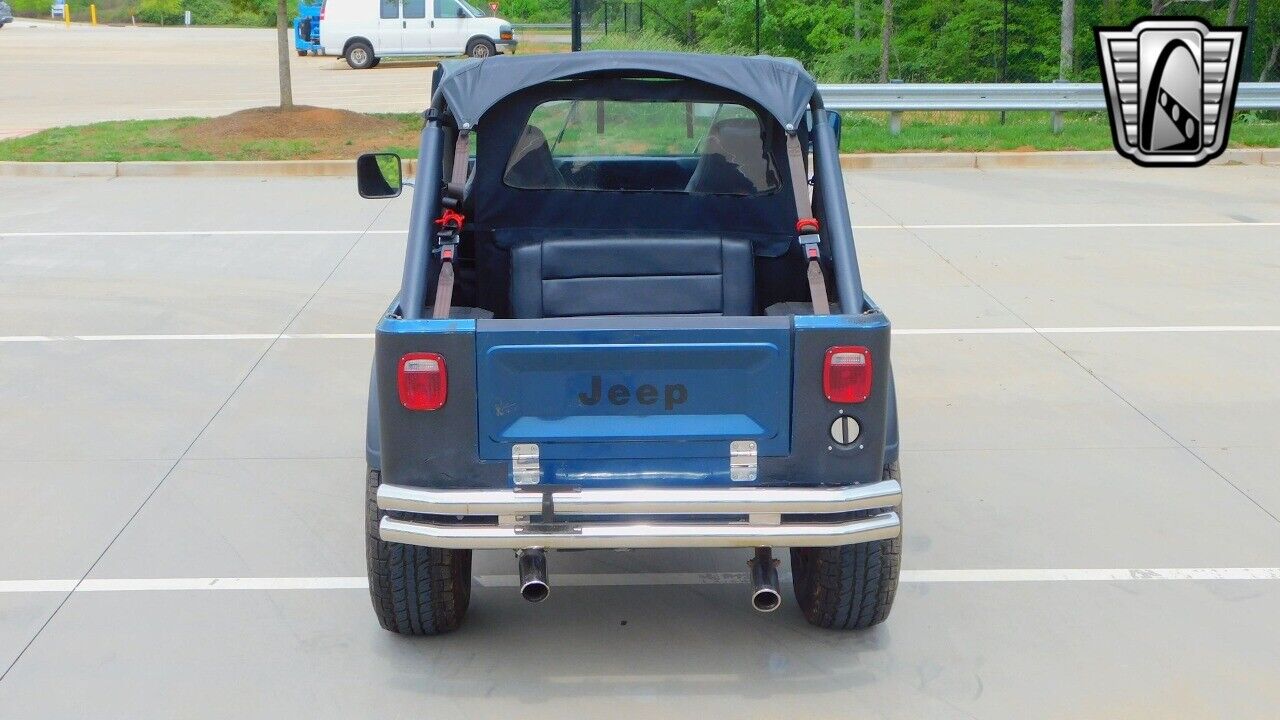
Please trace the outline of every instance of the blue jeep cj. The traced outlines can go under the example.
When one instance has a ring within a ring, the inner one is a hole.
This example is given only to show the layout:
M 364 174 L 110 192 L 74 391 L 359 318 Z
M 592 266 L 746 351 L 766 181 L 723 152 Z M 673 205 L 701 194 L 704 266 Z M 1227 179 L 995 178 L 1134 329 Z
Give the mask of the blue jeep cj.
M 773 547 L 790 547 L 795 598 L 807 620 L 824 628 L 865 628 L 885 620 L 895 596 L 900 554 L 898 439 L 888 320 L 862 289 L 838 155 L 838 116 L 825 111 L 813 78 L 796 62 L 765 57 L 591 52 L 444 62 L 435 73 L 432 107 L 425 113 L 401 291 L 378 325 L 368 420 L 368 565 L 373 603 L 382 627 L 405 635 L 435 634 L 458 628 L 468 607 L 473 549 L 514 549 L 524 598 L 536 602 L 548 596 L 545 550 L 695 547 L 749 547 L 753 606 L 767 612 L 781 604 Z M 400 192 L 400 158 L 382 153 L 357 160 L 361 195 L 391 198 Z

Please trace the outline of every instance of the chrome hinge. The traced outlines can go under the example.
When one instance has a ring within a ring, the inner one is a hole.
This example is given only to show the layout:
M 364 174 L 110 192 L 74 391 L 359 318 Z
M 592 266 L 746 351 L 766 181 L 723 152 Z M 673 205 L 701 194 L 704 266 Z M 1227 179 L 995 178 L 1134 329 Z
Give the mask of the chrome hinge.
M 539 445 L 530 443 L 518 443 L 512 445 L 511 451 L 513 480 L 516 485 L 527 485 L 538 484 L 541 478 Z
M 758 472 L 757 455 L 757 443 L 753 441 L 733 441 L 730 445 L 730 480 L 737 482 L 753 481 L 757 479 Z

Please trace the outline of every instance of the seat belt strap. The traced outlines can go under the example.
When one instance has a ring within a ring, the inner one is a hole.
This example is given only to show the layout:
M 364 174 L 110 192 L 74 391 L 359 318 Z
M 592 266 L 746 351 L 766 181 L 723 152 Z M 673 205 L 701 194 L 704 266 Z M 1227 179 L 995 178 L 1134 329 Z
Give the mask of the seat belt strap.
M 454 265 L 456 251 L 465 219 L 463 215 L 452 209 L 445 209 L 440 218 L 434 221 L 438 228 L 436 238 L 437 242 L 436 247 L 440 257 L 440 270 L 438 274 L 436 293 L 433 305 L 433 318 L 447 318 L 450 314 L 453 292 L 456 276 Z M 459 131 L 455 144 L 451 174 L 450 184 L 460 189 L 464 187 L 466 181 L 470 151 L 470 132 L 464 129 Z
M 441 264 L 438 276 L 435 301 L 433 307 L 433 318 L 439 319 L 449 317 L 451 306 L 451 299 L 455 278 L 453 264 L 453 249 L 451 245 L 448 249 L 441 248 Z
M 820 261 L 819 242 L 820 244 L 819 223 L 812 215 L 808 179 L 804 164 L 802 151 L 797 134 L 791 134 L 787 138 L 788 161 L 797 215 L 796 229 L 798 240 L 804 251 L 807 264 L 807 277 L 814 314 L 823 315 L 830 314 L 830 310 L 824 273 Z
M 433 305 L 433 318 L 449 318 L 455 279 L 454 261 L 464 217 L 452 209 L 446 209 L 435 222 L 439 227 L 437 234 L 437 251 L 440 256 L 440 269 L 438 275 L 435 301 Z
M 458 134 L 455 146 L 450 183 L 460 188 L 464 186 L 466 181 L 470 151 L 470 130 L 461 130 Z

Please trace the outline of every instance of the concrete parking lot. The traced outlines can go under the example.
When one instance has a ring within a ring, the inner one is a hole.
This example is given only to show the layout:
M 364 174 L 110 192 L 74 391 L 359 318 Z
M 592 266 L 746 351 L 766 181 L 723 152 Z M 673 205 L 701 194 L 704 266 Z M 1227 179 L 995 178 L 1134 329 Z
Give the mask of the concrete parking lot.
M 748 605 L 744 551 L 553 553 L 551 600 L 535 607 L 518 599 L 509 553 L 478 552 L 472 614 L 457 634 L 409 641 L 379 630 L 364 589 L 363 436 L 372 326 L 399 282 L 408 200 L 360 201 L 348 179 L 0 179 L 0 584 L 0 718 L 512 717 L 1273 718 L 1280 703 L 1280 479 L 1280 166 L 1214 166 L 1193 170 L 870 171 L 847 176 L 866 286 L 895 322 L 894 359 L 901 403 L 906 522 L 903 583 L 890 621 L 862 635 L 827 632 L 805 625 L 787 592 L 781 612 L 758 616 Z
M 220 115 L 242 109 L 279 104 L 277 45 L 275 30 L 255 28 L 139 27 L 91 26 L 19 18 L 0 34 L 0 67 L 6 68 L 0 87 L 0 138 L 22 135 L 42 128 L 102 121 Z M 371 112 L 419 112 L 429 104 L 430 81 L 434 63 L 423 61 L 387 62 L 370 71 L 353 71 L 337 57 L 299 57 L 290 51 L 295 103 Z

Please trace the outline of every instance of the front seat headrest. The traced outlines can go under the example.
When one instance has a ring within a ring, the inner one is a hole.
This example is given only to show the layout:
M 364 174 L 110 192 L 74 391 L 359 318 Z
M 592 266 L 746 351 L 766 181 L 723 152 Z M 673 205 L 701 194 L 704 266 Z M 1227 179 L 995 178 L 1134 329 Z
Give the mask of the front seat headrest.
M 710 129 L 701 156 L 686 188 L 690 192 L 719 194 L 752 195 L 771 188 L 769 163 L 759 121 L 754 118 L 730 118 L 716 121 Z
M 525 189 L 538 189 L 557 188 L 563 186 L 563 179 L 556 167 L 551 151 L 544 133 L 537 126 L 528 125 L 524 129 L 513 150 L 503 179 L 509 186 Z

